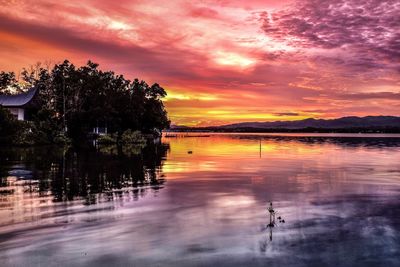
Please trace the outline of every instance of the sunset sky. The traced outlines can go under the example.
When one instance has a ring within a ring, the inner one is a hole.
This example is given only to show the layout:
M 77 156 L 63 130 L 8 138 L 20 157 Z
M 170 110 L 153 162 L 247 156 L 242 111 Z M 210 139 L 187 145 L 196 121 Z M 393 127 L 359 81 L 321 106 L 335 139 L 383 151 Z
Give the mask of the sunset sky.
M 168 91 L 166 106 L 173 124 L 196 126 L 215 125 L 246 121 L 294 120 L 312 117 L 317 118 L 332 118 L 356 115 L 400 115 L 400 0 L 303 0 L 299 1 L 281 0 L 228 0 L 210 1 L 156 0 L 150 1 L 120 0 L 116 1 L 102 0 L 60 1 L 46 0 L 0 0 L 0 70 L 18 72 L 23 68 L 40 61 L 58 62 L 68 58 L 76 65 L 85 64 L 89 59 L 98 63 L 105 70 L 112 70 L 131 79 L 135 78 L 144 79 L 149 83 L 158 82 Z

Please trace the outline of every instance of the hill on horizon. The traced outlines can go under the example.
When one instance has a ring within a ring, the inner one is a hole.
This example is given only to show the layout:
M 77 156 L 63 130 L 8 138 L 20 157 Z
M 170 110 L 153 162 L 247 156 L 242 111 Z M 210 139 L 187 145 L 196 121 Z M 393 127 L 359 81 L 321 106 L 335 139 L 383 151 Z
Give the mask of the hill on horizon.
M 192 128 L 205 129 L 209 128 L 216 129 L 223 129 L 227 130 L 232 129 L 241 129 L 245 128 L 260 129 L 301 129 L 308 128 L 331 129 L 361 128 L 381 128 L 392 127 L 390 128 L 400 127 L 400 117 L 396 116 L 366 116 L 364 117 L 350 116 L 333 119 L 318 119 L 310 118 L 301 120 L 291 121 L 256 122 L 247 122 L 230 124 L 226 125 L 205 127 L 191 127 L 174 125 L 172 129 L 188 129 Z
M 392 116 L 370 116 L 362 117 L 351 116 L 347 117 L 343 117 L 335 119 L 317 119 L 311 118 L 302 120 L 292 121 L 285 121 L 263 122 L 248 122 L 225 125 L 219 126 L 218 128 L 230 129 L 233 128 L 259 128 L 263 129 L 272 128 L 298 129 L 307 128 L 328 128 L 332 129 L 339 128 L 358 128 L 381 127 L 400 127 L 400 117 Z

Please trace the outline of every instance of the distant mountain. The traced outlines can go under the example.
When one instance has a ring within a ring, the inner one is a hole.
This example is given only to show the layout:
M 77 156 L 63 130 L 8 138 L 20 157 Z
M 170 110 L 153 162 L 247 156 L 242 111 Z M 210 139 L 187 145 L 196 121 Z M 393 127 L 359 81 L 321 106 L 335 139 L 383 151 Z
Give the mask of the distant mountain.
M 178 125 L 172 124 L 170 127 L 170 129 L 177 130 L 182 129 L 183 130 L 189 128 L 188 126 Z
M 231 129 L 247 128 L 260 129 L 301 129 L 308 128 L 331 129 L 361 128 L 383 128 L 387 127 L 394 128 L 400 127 L 400 117 L 392 116 L 374 116 L 358 117 L 353 116 L 349 117 L 344 117 L 336 119 L 331 119 L 327 120 L 323 119 L 313 119 L 311 118 L 302 120 L 294 121 L 286 121 L 264 122 L 248 122 L 219 126 L 214 128 L 226 129 L 228 130 Z

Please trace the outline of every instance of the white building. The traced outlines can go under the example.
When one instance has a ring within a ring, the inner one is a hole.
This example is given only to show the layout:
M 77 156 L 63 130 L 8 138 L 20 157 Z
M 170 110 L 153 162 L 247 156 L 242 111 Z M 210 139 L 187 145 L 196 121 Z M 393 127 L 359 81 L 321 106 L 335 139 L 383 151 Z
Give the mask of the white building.
M 38 88 L 34 87 L 25 92 L 20 94 L 14 95 L 0 95 L 0 106 L 1 106 L 8 109 L 18 120 L 27 120 L 28 111 L 31 105 L 31 104 L 37 93 L 37 89 Z

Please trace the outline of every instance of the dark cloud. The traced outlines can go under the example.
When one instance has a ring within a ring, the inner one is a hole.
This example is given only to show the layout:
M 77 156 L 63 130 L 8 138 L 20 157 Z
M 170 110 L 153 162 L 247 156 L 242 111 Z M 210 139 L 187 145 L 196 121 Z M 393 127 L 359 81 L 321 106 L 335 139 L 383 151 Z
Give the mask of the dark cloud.
M 399 93 L 389 92 L 371 92 L 367 93 L 355 93 L 343 94 L 339 94 L 335 96 L 334 97 L 338 99 L 349 100 L 357 100 L 376 99 L 381 99 L 396 100 L 400 100 L 400 91 Z
M 362 68 L 386 68 L 393 67 L 400 71 L 400 2 L 396 0 L 308 0 L 297 2 L 297 6 L 270 14 L 265 12 L 261 14 L 263 31 L 269 36 L 280 41 L 302 48 L 319 48 L 328 49 L 341 48 L 346 55 L 343 63 Z

